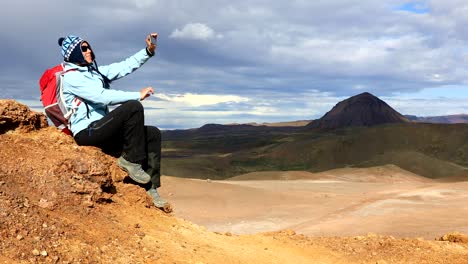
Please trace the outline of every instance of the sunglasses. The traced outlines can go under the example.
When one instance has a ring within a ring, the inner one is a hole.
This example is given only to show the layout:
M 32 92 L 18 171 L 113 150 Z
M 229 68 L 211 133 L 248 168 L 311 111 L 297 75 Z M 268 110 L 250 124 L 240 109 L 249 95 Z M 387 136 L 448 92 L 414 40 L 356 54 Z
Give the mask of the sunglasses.
M 81 46 L 82 53 L 83 52 L 88 52 L 86 51 L 90 50 L 92 49 L 88 46 Z

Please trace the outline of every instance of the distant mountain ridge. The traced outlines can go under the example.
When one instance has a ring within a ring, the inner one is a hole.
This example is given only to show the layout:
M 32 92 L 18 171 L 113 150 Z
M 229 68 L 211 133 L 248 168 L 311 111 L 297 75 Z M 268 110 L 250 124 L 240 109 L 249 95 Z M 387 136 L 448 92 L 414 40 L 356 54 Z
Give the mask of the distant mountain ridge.
M 449 124 L 462 123 L 468 123 L 468 114 L 459 114 L 455 115 L 437 116 L 421 117 L 413 115 L 405 115 L 405 117 L 412 121 L 416 122 L 431 123 Z
M 238 123 L 226 124 L 229 125 L 245 125 L 258 126 L 277 127 L 299 127 L 308 125 L 309 123 L 313 121 L 314 120 L 296 120 L 294 121 L 290 121 L 270 122 L 264 122 L 260 123 L 254 122 L 242 124 L 243 123 Z
M 319 129 L 330 130 L 347 127 L 357 127 L 362 126 L 367 127 L 384 124 L 393 123 L 406 123 L 410 122 L 444 124 L 468 123 L 468 114 L 461 114 L 441 116 L 427 116 L 425 117 L 413 115 L 403 115 L 394 109 L 385 102 L 377 97 L 367 92 L 364 92 L 339 102 L 329 111 L 319 119 L 301 120 L 289 121 L 270 123 L 266 122 L 260 123 L 253 122 L 249 123 L 238 123 L 222 124 L 208 123 L 198 128 L 178 130 L 182 133 L 191 132 L 216 133 L 220 131 L 230 132 L 239 131 L 254 131 L 274 129 L 288 130 L 295 131 L 300 128 L 311 129 Z
M 434 124 L 411 121 L 396 111 L 383 101 L 369 93 L 363 93 L 340 102 L 321 118 L 313 121 L 306 126 L 287 127 L 255 126 L 247 124 L 229 125 L 208 124 L 198 129 L 182 131 L 162 131 L 164 163 L 161 170 L 168 175 L 176 175 L 180 177 L 223 179 L 255 171 L 303 171 L 316 172 L 345 167 L 369 167 L 393 164 L 408 171 L 430 178 L 438 178 L 457 177 L 461 179 L 468 179 L 468 145 L 466 139 L 468 124 Z
M 371 126 L 389 123 L 405 123 L 410 122 L 407 118 L 395 110 L 386 103 L 372 94 L 365 92 L 349 98 L 340 102 L 335 106 L 321 118 L 312 122 L 306 126 L 308 128 L 317 129 L 332 129 L 356 126 Z

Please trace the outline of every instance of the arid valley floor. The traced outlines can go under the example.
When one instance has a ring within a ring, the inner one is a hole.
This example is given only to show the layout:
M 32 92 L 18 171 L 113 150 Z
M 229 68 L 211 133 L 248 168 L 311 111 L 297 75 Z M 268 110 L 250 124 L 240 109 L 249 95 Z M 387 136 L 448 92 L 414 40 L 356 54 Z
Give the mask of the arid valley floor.
M 193 180 L 164 177 L 165 186 L 162 193 L 174 204 L 175 215 L 206 227 L 213 231 L 246 234 L 284 229 L 290 229 L 309 236 L 356 236 L 375 233 L 397 237 L 422 237 L 428 239 L 433 239 L 443 234 L 455 231 L 468 233 L 468 207 L 466 203 L 468 196 L 468 182 L 439 182 L 421 177 L 388 164 L 387 166 L 364 169 L 339 169 L 322 173 L 294 172 L 273 172 L 251 173 L 247 175 L 239 176 L 227 181 Z M 261 180 L 271 178 L 277 180 Z

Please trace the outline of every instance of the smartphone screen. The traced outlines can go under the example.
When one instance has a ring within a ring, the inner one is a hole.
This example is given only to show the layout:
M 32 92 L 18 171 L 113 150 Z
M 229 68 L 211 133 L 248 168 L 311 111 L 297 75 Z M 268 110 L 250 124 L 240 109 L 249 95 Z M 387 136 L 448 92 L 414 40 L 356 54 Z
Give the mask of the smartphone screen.
M 151 35 L 150 39 L 151 37 L 151 43 L 153 44 L 157 44 L 157 35 L 156 37 Z

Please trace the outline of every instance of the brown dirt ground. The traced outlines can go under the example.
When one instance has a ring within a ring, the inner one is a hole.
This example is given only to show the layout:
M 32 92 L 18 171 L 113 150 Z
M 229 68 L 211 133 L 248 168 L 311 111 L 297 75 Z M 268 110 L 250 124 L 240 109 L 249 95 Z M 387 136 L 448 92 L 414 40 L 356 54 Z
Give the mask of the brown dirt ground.
M 342 237 L 309 237 L 287 230 L 249 235 L 235 235 L 228 233 L 217 233 L 153 208 L 146 197 L 143 189 L 124 180 L 125 174 L 116 167 L 115 159 L 105 155 L 95 148 L 77 146 L 70 137 L 49 128 L 23 130 L 26 121 L 20 124 L 0 119 L 0 126 L 7 124 L 10 129 L 16 129 L 0 135 L 0 263 L 236 263 L 468 263 L 468 248 L 467 237 L 462 234 L 449 234 L 438 241 L 413 238 L 404 239 L 370 234 L 364 236 Z M 4 111 L 0 106 L 0 115 L 17 111 Z

